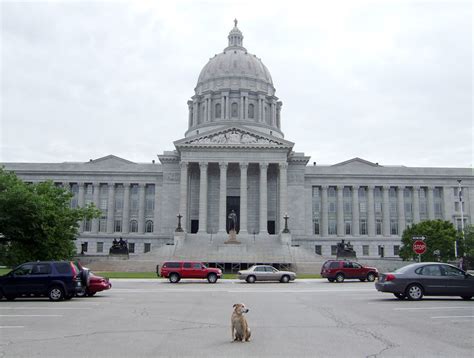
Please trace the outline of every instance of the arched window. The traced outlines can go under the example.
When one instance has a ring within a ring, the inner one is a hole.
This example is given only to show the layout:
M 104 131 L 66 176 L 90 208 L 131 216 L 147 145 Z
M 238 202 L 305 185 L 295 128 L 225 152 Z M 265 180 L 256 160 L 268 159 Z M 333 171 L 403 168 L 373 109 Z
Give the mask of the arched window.
M 145 232 L 148 233 L 152 233 L 153 231 L 153 222 L 152 220 L 148 220 L 147 222 L 146 220 Z
M 248 117 L 249 119 L 253 119 L 254 117 L 254 106 L 253 104 L 249 104 L 248 109 Z
M 221 104 L 217 103 L 215 106 L 215 118 L 221 118 Z
M 130 223 L 130 229 L 129 231 L 133 233 L 139 232 L 138 231 L 138 222 L 135 220 L 131 220 Z
M 234 102 L 233 104 L 232 102 L 231 109 L 231 116 L 234 117 L 238 117 L 238 104 Z

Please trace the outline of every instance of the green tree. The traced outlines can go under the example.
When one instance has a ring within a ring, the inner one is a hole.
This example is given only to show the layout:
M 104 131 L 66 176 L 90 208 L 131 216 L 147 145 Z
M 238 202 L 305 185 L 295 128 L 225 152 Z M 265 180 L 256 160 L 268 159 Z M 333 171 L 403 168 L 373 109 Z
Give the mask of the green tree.
M 413 241 L 412 237 L 417 236 L 424 236 L 427 249 L 425 253 L 421 255 L 421 261 L 437 261 L 438 257 L 433 252 L 438 249 L 440 253 L 439 257 L 441 261 L 445 261 L 454 259 L 454 243 L 458 234 L 452 223 L 448 221 L 436 220 L 428 220 L 410 226 L 405 229 L 402 236 L 402 241 L 403 245 L 400 251 L 400 257 L 405 260 L 417 259 L 418 255 L 414 253 L 412 247 Z
M 470 226 L 465 227 L 464 234 L 464 238 L 461 233 L 460 235 L 459 233 L 458 242 L 458 252 L 459 256 L 465 255 L 471 258 L 474 258 L 474 226 L 470 224 Z
M 100 210 L 91 205 L 81 208 L 71 208 L 70 203 L 72 195 L 68 190 L 55 186 L 51 181 L 34 184 L 28 184 L 19 179 L 15 174 L 0 168 L 0 263 L 12 266 L 25 261 L 69 259 L 76 254 L 74 242 L 78 234 L 79 222 L 84 219 L 91 219 L 100 216 Z

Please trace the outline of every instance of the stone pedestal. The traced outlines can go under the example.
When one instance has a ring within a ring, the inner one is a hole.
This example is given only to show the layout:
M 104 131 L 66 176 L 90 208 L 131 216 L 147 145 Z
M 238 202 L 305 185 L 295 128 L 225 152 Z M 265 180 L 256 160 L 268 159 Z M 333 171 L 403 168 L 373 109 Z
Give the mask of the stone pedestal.
M 281 243 L 285 245 L 291 245 L 291 233 L 281 233 L 280 240 L 281 238 Z
M 236 237 L 236 231 L 233 229 L 229 231 L 229 235 L 228 240 L 225 241 L 225 244 L 240 244 Z
M 174 245 L 177 246 L 183 246 L 185 238 L 185 234 L 186 233 L 182 232 L 175 231 L 174 236 Z

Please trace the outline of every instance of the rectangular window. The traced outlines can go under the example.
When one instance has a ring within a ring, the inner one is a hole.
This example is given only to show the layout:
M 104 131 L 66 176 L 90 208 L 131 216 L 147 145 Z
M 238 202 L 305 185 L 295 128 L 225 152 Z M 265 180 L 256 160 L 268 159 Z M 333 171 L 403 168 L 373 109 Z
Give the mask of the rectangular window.
M 367 223 L 366 219 L 361 219 L 360 222 L 360 235 L 367 235 Z
M 103 251 L 103 244 L 105 243 L 101 242 L 97 242 L 97 253 L 102 253 Z
M 314 234 L 316 235 L 320 235 L 320 226 L 319 219 L 314 219 Z
M 331 255 L 337 255 L 337 245 L 331 245 Z
M 363 256 L 369 256 L 369 245 L 364 245 L 362 246 L 363 252 Z
M 146 211 L 148 212 L 152 212 L 154 209 L 154 198 L 147 198 L 146 201 Z
M 382 213 L 382 203 L 380 202 L 375 202 L 375 213 Z
M 350 202 L 345 202 L 344 205 L 344 214 L 351 214 L 352 212 L 352 203 Z
M 400 246 L 398 245 L 394 245 L 393 247 L 393 251 L 395 256 L 399 256 L 400 250 Z
M 412 203 L 408 203 L 406 201 L 404 205 L 405 209 L 405 213 L 407 214 L 411 214 L 412 212 Z
M 128 243 L 129 253 L 134 253 L 135 251 L 135 243 Z
M 337 225 L 336 220 L 329 220 L 328 224 L 328 234 L 331 235 L 336 235 L 337 231 Z
M 398 221 L 395 220 L 391 220 L 390 226 L 391 230 L 391 235 L 397 235 L 398 233 Z
M 329 202 L 329 213 L 336 213 L 336 203 L 334 202 Z
M 100 200 L 99 208 L 102 210 L 107 210 L 107 208 L 108 200 L 103 198 L 103 199 Z
M 318 255 L 322 255 L 322 246 L 320 245 L 315 245 L 315 253 Z
M 122 220 L 120 219 L 118 219 L 114 221 L 114 232 L 122 232 Z
M 382 235 L 382 221 L 381 219 L 377 219 L 376 222 L 376 235 Z
M 351 235 L 351 223 L 350 221 L 346 221 L 345 224 L 345 234 L 347 235 Z
M 90 232 L 91 230 L 91 220 L 84 220 L 84 232 Z
M 361 214 L 362 213 L 366 213 L 367 211 L 367 203 L 365 202 L 360 202 L 359 205 Z
M 106 232 L 107 230 L 107 219 L 105 217 L 101 217 L 99 220 L 99 232 Z
M 147 253 L 151 251 L 151 243 L 144 243 L 144 253 Z

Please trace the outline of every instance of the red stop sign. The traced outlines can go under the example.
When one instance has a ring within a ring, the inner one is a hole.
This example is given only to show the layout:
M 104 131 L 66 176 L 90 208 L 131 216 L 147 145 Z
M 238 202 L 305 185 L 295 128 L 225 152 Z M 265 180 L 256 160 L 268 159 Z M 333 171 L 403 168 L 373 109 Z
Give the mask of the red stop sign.
M 425 242 L 421 240 L 416 240 L 413 244 L 413 251 L 417 254 L 423 254 L 426 252 L 427 246 Z

